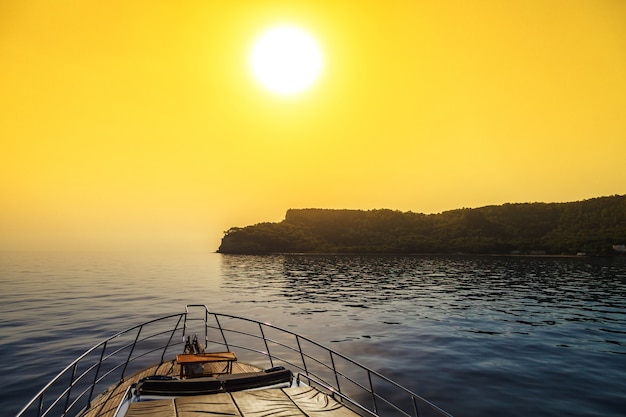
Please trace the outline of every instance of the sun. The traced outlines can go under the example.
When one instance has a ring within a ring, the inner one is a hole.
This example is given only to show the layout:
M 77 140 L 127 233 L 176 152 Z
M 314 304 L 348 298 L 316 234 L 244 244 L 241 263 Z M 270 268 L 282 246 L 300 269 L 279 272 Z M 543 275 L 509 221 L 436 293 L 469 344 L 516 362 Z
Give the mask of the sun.
M 265 88 L 276 94 L 287 96 L 296 94 L 308 89 L 315 83 L 323 69 L 323 57 L 320 49 L 314 38 L 305 31 L 293 26 L 280 26 L 269 29 L 259 36 L 253 46 L 250 56 L 250 67 L 255 78 Z

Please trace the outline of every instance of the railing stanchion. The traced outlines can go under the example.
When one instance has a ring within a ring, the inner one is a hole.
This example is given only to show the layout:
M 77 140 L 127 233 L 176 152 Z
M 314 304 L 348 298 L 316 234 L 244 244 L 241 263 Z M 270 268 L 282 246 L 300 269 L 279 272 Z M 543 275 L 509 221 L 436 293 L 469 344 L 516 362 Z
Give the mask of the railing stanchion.
M 205 313 L 204 324 L 204 348 L 206 349 L 208 345 L 208 321 L 210 312 L 209 311 L 205 304 L 205 310 L 204 308 Z
M 183 331 L 182 338 L 183 336 L 182 342 L 185 343 L 185 336 L 187 333 L 187 322 L 189 311 L 189 306 L 188 304 L 185 308 L 184 318 L 183 327 Z
M 124 380 L 124 375 L 127 368 L 128 364 L 131 360 L 134 350 L 144 325 L 140 325 L 138 329 L 133 345 L 132 345 L 127 359 L 122 370 L 120 380 Z
M 167 343 L 166 344 L 163 350 L 163 352 L 161 356 L 161 363 L 163 363 L 167 350 L 171 344 L 173 338 L 175 334 L 179 327 L 180 323 L 182 319 L 182 316 L 179 316 L 178 322 L 176 324 L 174 328 L 173 328 Z
M 373 382 L 372 381 L 371 372 L 368 370 L 367 372 L 369 383 L 370 392 L 372 396 L 373 406 L 374 411 L 377 415 L 378 413 L 377 404 L 375 391 L 374 390 Z
M 415 416 L 418 417 L 419 417 L 418 405 L 417 404 L 416 397 L 412 395 L 411 397 L 412 399 L 414 410 Z
M 42 392 L 40 397 L 39 399 L 39 403 L 37 416 L 39 417 L 42 415 L 43 407 L 44 397 L 44 393 Z
M 337 391 L 340 393 L 341 393 L 341 389 L 339 381 L 339 377 L 334 360 L 333 351 L 329 349 L 331 363 L 333 372 L 335 377 Z
M 306 364 L 305 358 L 301 345 L 300 341 L 300 337 L 296 334 L 296 339 L 298 347 L 298 348 L 301 358 L 302 365 L 306 375 L 308 375 L 307 362 Z
M 70 401 L 72 388 L 74 384 L 78 362 L 75 362 L 72 368 L 72 375 L 71 373 L 70 383 L 67 391 L 65 403 L 64 408 L 63 415 L 64 417 L 67 413 L 69 404 Z
M 107 346 L 108 340 L 106 340 L 103 344 L 101 353 L 100 358 L 97 364 L 96 368 L 93 382 L 91 385 L 90 391 L 87 402 L 87 408 L 88 410 L 91 406 L 91 401 L 93 397 L 93 393 L 99 376 L 99 373 L 104 356 Z
M 259 329 L 266 348 L 267 355 L 270 361 L 270 367 L 273 367 L 274 365 L 272 356 L 270 352 L 268 343 L 263 330 L 263 324 L 259 322 Z
M 230 347 L 229 346 L 222 327 L 216 314 L 213 314 L 214 317 L 221 334 L 225 347 L 227 351 L 230 351 Z

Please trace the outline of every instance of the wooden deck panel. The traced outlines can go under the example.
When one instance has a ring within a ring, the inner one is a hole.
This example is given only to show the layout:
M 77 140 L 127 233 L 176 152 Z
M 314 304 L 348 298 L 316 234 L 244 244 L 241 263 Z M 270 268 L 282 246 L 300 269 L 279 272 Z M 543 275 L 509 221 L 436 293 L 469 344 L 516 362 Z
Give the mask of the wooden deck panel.
M 167 399 L 163 400 L 142 402 L 133 403 L 127 412 L 125 417 L 177 417 L 177 412 L 173 399 Z
M 226 393 L 220 393 L 211 395 L 187 397 L 180 397 L 175 400 L 176 408 L 178 417 L 214 417 L 212 416 L 226 417 L 230 416 L 237 417 L 241 416 L 230 394 Z
M 256 417 L 261 416 L 284 417 L 307 417 L 282 390 L 276 389 L 269 389 L 267 390 L 243 391 L 231 393 L 232 398 L 240 411 L 242 417 Z
M 298 407 L 305 412 L 308 417 L 321 417 L 325 416 L 340 417 L 359 417 L 356 413 L 337 402 L 329 396 L 313 388 L 306 386 L 288 388 L 282 389 Z

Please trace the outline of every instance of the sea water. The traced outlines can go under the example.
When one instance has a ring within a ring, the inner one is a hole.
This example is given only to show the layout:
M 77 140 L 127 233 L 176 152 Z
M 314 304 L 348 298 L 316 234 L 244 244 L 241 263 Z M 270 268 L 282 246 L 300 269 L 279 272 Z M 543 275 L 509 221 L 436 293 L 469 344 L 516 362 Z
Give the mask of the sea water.
M 623 416 L 626 412 L 626 258 L 549 258 L 442 256 L 313 256 L 309 255 L 241 256 L 206 253 L 146 254 L 114 253 L 0 253 L 0 384 L 0 415 L 14 416 L 21 407 L 74 358 L 101 339 L 157 316 L 184 311 L 185 304 L 206 304 L 212 311 L 252 317 L 302 334 L 381 372 L 456 416 Z

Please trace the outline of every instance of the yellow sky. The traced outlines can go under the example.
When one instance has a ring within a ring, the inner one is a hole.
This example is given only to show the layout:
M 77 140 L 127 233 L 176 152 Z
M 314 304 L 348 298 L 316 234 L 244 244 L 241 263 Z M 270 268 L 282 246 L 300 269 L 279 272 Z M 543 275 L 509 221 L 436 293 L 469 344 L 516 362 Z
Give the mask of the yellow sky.
M 571 201 L 626 192 L 626 4 L 623 0 L 401 1 L 156 1 L 69 1 L 1 0 L 0 5 L 0 249 L 178 249 L 217 250 L 224 229 L 267 221 L 281 221 L 287 208 L 387 208 L 426 213 L 509 202 Z M 315 36 L 325 56 L 325 71 L 313 89 L 292 98 L 274 96 L 255 83 L 248 67 L 248 55 L 256 35 L 277 24 L 297 25 Z

